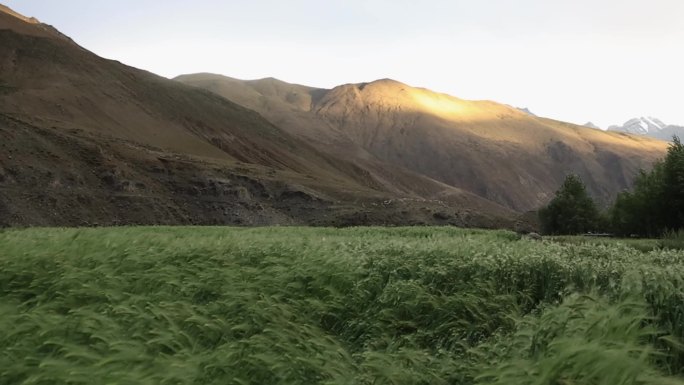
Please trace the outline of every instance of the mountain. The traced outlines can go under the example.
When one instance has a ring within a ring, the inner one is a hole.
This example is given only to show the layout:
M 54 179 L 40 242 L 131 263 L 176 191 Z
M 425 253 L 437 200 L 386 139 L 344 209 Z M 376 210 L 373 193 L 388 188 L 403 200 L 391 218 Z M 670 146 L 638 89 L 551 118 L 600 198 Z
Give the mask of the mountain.
M 624 132 L 637 135 L 643 135 L 663 140 L 670 141 L 676 135 L 680 137 L 684 136 L 684 127 L 680 126 L 666 124 L 657 118 L 649 117 L 632 118 L 626 122 L 622 126 L 614 125 L 609 127 L 608 130 L 611 131 Z
M 614 131 L 618 131 L 625 132 L 638 135 L 647 135 L 656 133 L 660 131 L 667 126 L 665 124 L 656 118 L 650 117 L 642 117 L 638 118 L 630 119 L 621 126 L 610 126 L 608 130 Z
M 672 141 L 673 137 L 676 136 L 680 138 L 684 138 L 684 126 L 668 125 L 659 132 L 653 136 L 659 139 L 668 141 Z
M 0 225 L 185 224 L 316 224 L 320 225 L 445 223 L 467 226 L 501 226 L 514 220 L 515 212 L 478 196 L 406 169 L 371 161 L 361 166 L 282 129 L 254 111 L 215 94 L 96 56 L 52 27 L 0 7 L 0 178 Z M 296 98 L 286 102 L 297 105 Z
M 590 121 L 586 123 L 582 126 L 594 129 L 599 129 L 601 128 L 597 126 L 592 122 Z
M 457 187 L 520 212 L 536 209 L 549 201 L 568 173 L 576 173 L 584 180 L 593 196 L 606 205 L 617 193 L 628 187 L 639 169 L 648 167 L 655 160 L 663 156 L 667 144 L 648 138 L 613 132 L 606 132 L 530 115 L 513 107 L 489 101 L 470 101 L 385 79 L 367 83 L 342 85 L 331 89 L 322 89 L 287 83 L 272 78 L 246 81 L 210 74 L 192 74 L 178 77 L 177 81 L 209 90 L 243 106 L 257 111 L 273 123 L 322 150 L 361 165 L 367 163 L 392 165 L 416 172 L 451 186 Z
M 527 107 L 523 108 L 518 107 L 517 109 L 520 111 L 525 113 L 529 115 L 536 116 L 538 116 L 535 114 L 528 108 Z
M 30 17 L 26 17 L 18 13 L 17 13 L 8 7 L 1 4 L 0 5 L 0 12 L 13 17 L 30 24 L 41 24 L 36 18 Z

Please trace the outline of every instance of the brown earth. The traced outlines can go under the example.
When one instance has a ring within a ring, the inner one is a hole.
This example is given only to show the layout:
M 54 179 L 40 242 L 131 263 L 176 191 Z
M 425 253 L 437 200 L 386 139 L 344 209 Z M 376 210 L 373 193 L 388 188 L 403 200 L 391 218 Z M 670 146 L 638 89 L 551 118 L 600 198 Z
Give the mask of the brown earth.
M 52 27 L 0 8 L 0 226 L 42 225 L 179 224 L 233 224 L 252 225 L 281 224 L 344 225 L 367 224 L 450 224 L 462 226 L 497 227 L 511 226 L 517 214 L 511 210 L 466 191 L 432 179 L 404 167 L 390 166 L 371 157 L 367 163 L 341 157 L 339 149 L 328 151 L 278 127 L 251 110 L 206 91 L 98 57 L 79 46 Z
M 599 203 L 606 205 L 622 190 L 629 188 L 633 179 L 640 169 L 649 168 L 653 161 L 663 156 L 667 146 L 665 142 L 618 133 L 603 131 L 533 116 L 506 105 L 488 101 L 469 101 L 384 79 L 369 83 L 344 85 L 328 90 L 286 83 L 272 78 L 245 81 L 212 74 L 196 74 L 177 77 L 178 81 L 206 89 L 257 112 L 288 132 L 359 166 L 383 174 L 396 169 L 408 170 L 472 193 L 518 211 L 534 210 L 547 203 L 569 173 L 579 174 Z
M 369 224 L 450 224 L 462 226 L 498 227 L 497 217 L 490 218 L 454 207 L 448 200 L 388 199 L 379 194 L 375 196 L 369 194 L 357 202 L 342 198 L 342 194 L 325 195 L 315 178 L 273 168 L 238 162 L 227 162 L 216 159 L 203 159 L 144 146 L 130 142 L 73 131 L 66 132 L 32 126 L 5 116 L 0 116 L 0 135 L 10 140 L 0 142 L 0 150 L 5 155 L 0 163 L 0 225 L 22 225 L 39 226 L 62 225 L 179 224 L 232 224 L 241 225 L 300 224 L 337 226 Z

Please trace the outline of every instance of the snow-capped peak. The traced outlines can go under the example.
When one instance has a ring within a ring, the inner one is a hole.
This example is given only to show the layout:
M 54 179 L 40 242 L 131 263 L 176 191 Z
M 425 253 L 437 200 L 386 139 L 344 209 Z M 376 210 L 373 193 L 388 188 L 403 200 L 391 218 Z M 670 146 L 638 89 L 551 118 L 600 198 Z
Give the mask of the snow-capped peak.
M 611 126 L 610 129 L 612 130 L 644 135 L 649 134 L 657 133 L 664 129 L 667 125 L 658 119 L 653 117 L 640 117 L 638 118 L 630 119 L 621 126 Z
M 624 125 L 620 126 L 615 125 L 608 128 L 611 131 L 617 131 L 652 137 L 667 141 L 672 140 L 673 136 L 684 137 L 684 127 L 682 126 L 669 125 L 654 117 L 641 117 L 628 120 Z

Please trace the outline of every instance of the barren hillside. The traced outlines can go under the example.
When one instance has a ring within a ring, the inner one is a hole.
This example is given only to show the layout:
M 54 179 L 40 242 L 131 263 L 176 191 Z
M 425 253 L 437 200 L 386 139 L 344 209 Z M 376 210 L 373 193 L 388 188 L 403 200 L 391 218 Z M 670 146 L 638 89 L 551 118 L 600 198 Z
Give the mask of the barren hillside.
M 652 162 L 662 156 L 667 146 L 664 142 L 625 134 L 603 131 L 533 116 L 506 105 L 488 101 L 470 101 L 414 87 L 389 79 L 360 84 L 349 84 L 326 90 L 290 84 L 273 79 L 243 81 L 210 74 L 197 74 L 178 77 L 181 82 L 210 90 L 235 102 L 253 109 L 291 133 L 338 154 L 347 154 L 348 159 L 363 163 L 376 161 L 387 167 L 401 167 L 467 191 L 519 211 L 533 210 L 548 201 L 568 173 L 580 174 L 592 193 L 603 204 L 608 203 L 620 191 L 628 187 L 640 168 L 648 168 Z
M 94 55 L 49 26 L 2 8 L 0 12 L 0 149 L 0 225 L 110 224 L 115 223 L 291 224 L 440 223 L 489 226 L 511 220 L 513 212 L 469 193 L 409 171 L 397 171 L 398 178 L 380 178 L 354 163 L 320 150 L 303 139 L 281 129 L 253 111 L 207 91 L 176 82 Z

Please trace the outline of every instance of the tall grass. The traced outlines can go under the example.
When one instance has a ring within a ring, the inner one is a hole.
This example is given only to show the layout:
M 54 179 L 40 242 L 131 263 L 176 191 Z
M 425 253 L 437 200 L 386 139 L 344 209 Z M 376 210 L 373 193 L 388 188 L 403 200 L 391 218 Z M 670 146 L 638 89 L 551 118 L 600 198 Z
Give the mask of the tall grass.
M 684 253 L 674 250 L 655 250 L 645 253 L 623 244 L 564 244 L 518 240 L 513 233 L 445 228 L 356 228 L 346 229 L 280 228 L 151 228 L 6 230 L 0 234 L 0 384 L 620 384 L 681 383 L 684 366 Z
M 655 250 L 664 248 L 663 241 L 659 239 L 651 238 L 612 238 L 596 237 L 577 235 L 572 236 L 565 235 L 567 236 L 557 236 L 547 237 L 547 239 L 557 242 L 564 243 L 599 245 L 610 246 L 620 243 L 643 252 L 649 252 Z
M 677 231 L 666 232 L 660 242 L 663 248 L 679 250 L 684 250 L 684 230 L 679 230 Z

